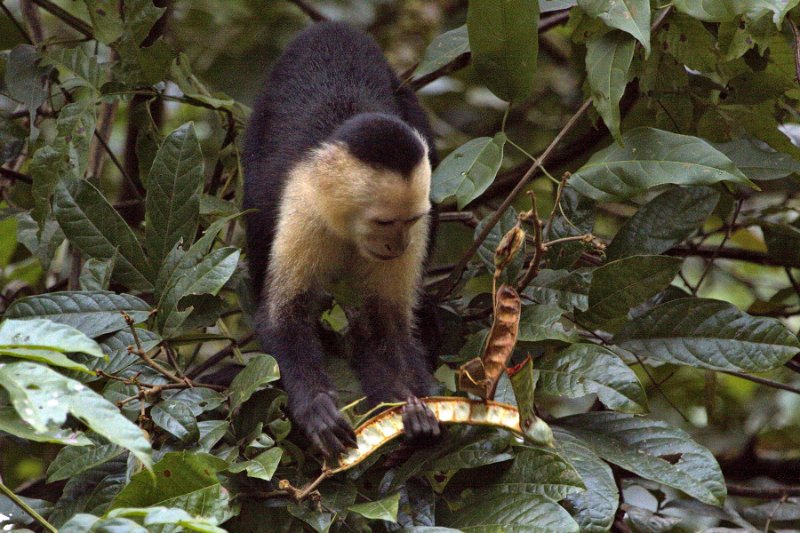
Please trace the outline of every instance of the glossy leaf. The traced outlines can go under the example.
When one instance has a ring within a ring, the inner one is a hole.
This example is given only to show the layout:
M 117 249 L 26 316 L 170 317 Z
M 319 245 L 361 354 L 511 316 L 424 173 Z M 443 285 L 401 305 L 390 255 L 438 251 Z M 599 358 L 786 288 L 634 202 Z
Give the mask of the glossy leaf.
M 753 19 L 757 19 L 764 14 L 771 12 L 774 23 L 779 27 L 788 11 L 799 4 L 799 0 L 727 0 L 723 2 L 715 0 L 675 0 L 674 4 L 677 9 L 695 18 L 708 22 L 723 22 L 733 20 L 737 15 L 744 14 Z
M 127 461 L 125 457 L 120 456 L 99 465 L 68 479 L 65 486 L 48 519 L 56 526 L 60 526 L 78 513 L 90 513 L 101 515 L 106 511 L 111 501 L 127 481 L 126 470 Z
M 376 519 L 393 522 L 397 522 L 397 517 L 400 494 L 396 493 L 392 495 L 377 501 L 352 505 L 347 509 L 368 519 Z
M 13 407 L 9 406 L 2 406 L 0 409 L 0 432 L 4 432 L 22 439 L 35 442 L 45 442 L 77 447 L 90 445 L 93 442 L 83 434 L 83 432 L 70 429 L 63 429 L 54 425 L 42 431 L 37 431 L 29 424 L 22 419 Z
M 625 322 L 630 309 L 645 302 L 669 286 L 679 271 L 683 262 L 681 258 L 662 256 L 649 256 L 637 255 L 610 262 L 594 270 L 589 292 L 589 308 L 579 315 L 579 320 L 591 327 L 604 327 L 613 331 Z
M 458 529 L 465 533 L 489 533 L 499 531 L 535 531 L 539 533 L 577 533 L 579 529 L 577 524 L 564 509 L 551 500 L 537 494 L 521 493 L 506 493 L 499 488 L 496 492 L 481 491 L 479 498 L 468 500 L 463 508 L 449 512 L 445 509 L 441 511 L 441 517 L 436 521 L 443 525 Z
M 143 508 L 117 508 L 107 513 L 107 518 L 103 522 L 108 522 L 119 517 L 131 517 L 135 518 L 148 528 L 148 531 L 153 531 L 156 526 L 176 526 L 181 531 L 193 531 L 203 533 L 227 533 L 225 529 L 217 527 L 215 521 L 193 516 L 183 509 L 160 506 Z
M 115 444 L 92 444 L 91 446 L 79 447 L 63 447 L 47 469 L 47 482 L 52 482 L 71 478 L 117 457 L 124 453 L 125 449 Z
M 202 152 L 192 123 L 188 123 L 168 135 L 162 144 L 154 160 L 147 179 L 148 187 L 146 202 L 146 228 L 145 241 L 149 259 L 154 265 L 160 265 L 176 243 L 182 241 L 187 244 L 193 242 L 199 219 L 199 205 L 202 186 L 204 181 Z
M 555 428 L 555 441 L 558 451 L 575 468 L 587 490 L 580 492 L 573 492 L 565 496 L 573 517 L 579 525 L 582 533 L 603 533 L 609 531 L 613 523 L 619 503 L 619 494 L 611 468 L 579 439 L 562 430 Z
M 189 407 L 181 402 L 169 400 L 165 400 L 157 404 L 151 409 L 150 414 L 154 423 L 169 433 L 182 442 L 193 442 L 199 438 L 199 432 L 196 418 Z
M 264 354 L 253 357 L 241 371 L 236 376 L 232 382 L 229 389 L 230 403 L 230 411 L 233 412 L 253 395 L 252 394 L 264 387 L 267 384 L 278 380 L 280 376 L 277 363 L 273 357 Z
M 573 345 L 562 351 L 537 360 L 536 365 L 539 373 L 538 390 L 545 394 L 575 398 L 594 393 L 609 409 L 629 413 L 647 413 L 647 397 L 643 387 L 636 375 L 623 361 L 612 352 L 598 345 L 581 343 Z
M 281 448 L 275 447 L 261 453 L 252 459 L 231 465 L 227 470 L 233 473 L 247 471 L 247 476 L 260 479 L 267 481 L 271 480 L 280 462 L 283 452 Z
M 50 50 L 45 54 L 42 64 L 49 64 L 57 67 L 69 75 L 62 77 L 62 85 L 66 88 L 85 87 L 91 90 L 95 95 L 99 95 L 105 77 L 101 68 L 98 64 L 96 56 L 88 56 L 82 47 L 70 48 L 65 48 Z
M 115 258 L 114 279 L 132 288 L 145 290 L 152 289 L 151 280 L 153 276 L 150 265 L 133 231 L 96 188 L 87 181 L 76 181 L 70 182 L 60 181 L 56 187 L 53 207 L 55 215 L 68 239 L 86 255 L 101 260 Z
M 74 292 L 56 292 L 22 298 L 14 302 L 5 313 L 6 318 L 25 319 L 42 318 L 70 326 L 93 338 L 128 327 L 121 313 L 126 313 L 137 323 L 148 319 L 150 308 L 148 304 L 135 296 L 101 291 L 76 291 Z
M 494 181 L 503 159 L 503 150 L 506 140 L 505 134 L 499 132 L 494 138 L 482 137 L 470 141 L 450 153 L 439 165 L 435 170 L 432 177 L 431 192 L 431 197 L 434 202 L 440 203 L 455 196 L 458 208 L 461 209 L 482 194 Z
M 579 7 L 591 16 L 601 19 L 607 26 L 621 30 L 631 35 L 643 45 L 648 55 L 650 51 L 650 0 L 578 0 Z
M 582 444 L 604 459 L 646 479 L 678 489 L 703 502 L 713 505 L 722 505 L 726 495 L 726 487 L 720 468 L 711 452 L 693 441 L 688 434 L 663 422 L 629 415 L 607 412 L 593 412 L 559 419 L 559 425 L 581 440 Z
M 119 12 L 119 7 L 114 0 L 84 0 L 92 24 L 94 37 L 101 42 L 105 44 L 112 44 L 122 35 L 124 28 L 124 24 Z
M 35 46 L 28 44 L 19 44 L 10 51 L 5 69 L 5 83 L 9 96 L 25 105 L 29 112 L 30 122 L 34 124 L 37 108 L 45 102 L 48 92 L 45 85 L 50 69 L 38 66 L 39 56 Z M 31 133 L 33 138 L 37 137 L 38 130 L 32 125 Z
M 492 92 L 500 98 L 507 101 L 521 101 L 527 98 L 531 93 L 537 65 L 539 8 L 538 0 L 506 0 L 499 2 L 492 0 L 473 0 L 469 5 L 467 16 L 467 26 L 473 65 L 483 81 Z
M 59 425 L 65 422 L 68 413 L 76 417 L 97 433 L 112 442 L 128 449 L 143 463 L 149 467 L 151 460 L 151 447 L 139 428 L 120 414 L 118 408 L 101 396 L 83 385 L 56 372 L 45 366 L 27 362 L 16 362 L 0 365 L 0 383 L 8 393 L 12 404 L 20 416 L 36 430 L 45 431 L 55 424 Z
M 763 372 L 780 366 L 800 350 L 800 340 L 776 319 L 750 316 L 729 303 L 716 300 L 693 298 L 685 298 L 667 302 L 656 307 L 625 325 L 614 338 L 614 342 L 625 349 L 645 357 L 674 364 L 710 369 L 752 372 Z
M 80 331 L 68 325 L 56 323 L 46 319 L 31 319 L 27 320 L 9 319 L 0 323 L 0 354 L 37 360 L 37 355 L 47 360 L 53 356 L 58 361 L 57 366 L 66 366 L 72 362 L 61 353 L 79 352 L 98 358 L 106 358 L 98 344 Z
M 481 490 L 486 493 L 495 495 L 502 492 L 509 494 L 537 494 L 548 498 L 554 501 L 559 501 L 571 494 L 582 493 L 585 487 L 578 473 L 573 466 L 557 453 L 548 449 L 523 447 L 516 450 L 515 457 L 509 468 L 491 485 Z
M 587 270 L 579 271 L 542 269 L 524 292 L 525 296 L 537 303 L 558 307 L 566 311 L 585 310 L 588 306 L 588 292 L 591 279 L 591 272 Z
M 419 78 L 432 73 L 443 67 L 460 56 L 470 51 L 467 30 L 467 26 L 464 25 L 444 33 L 436 37 L 428 46 L 422 59 L 413 74 L 413 78 Z
M 685 185 L 706 185 L 723 181 L 748 185 L 753 185 L 727 157 L 702 139 L 651 128 L 641 127 L 625 132 L 622 139 L 624 146 L 613 145 L 594 154 L 587 163 L 571 176 L 569 184 L 581 193 L 599 201 L 607 201 L 630 198 L 653 187 L 670 183 Z
M 684 188 L 676 187 L 662 193 L 643 206 L 629 219 L 621 227 L 606 250 L 609 261 L 635 255 L 658 255 L 668 250 L 673 246 L 685 240 L 700 227 L 710 215 L 718 202 L 720 196 L 718 192 L 708 187 L 694 187 Z
M 621 32 L 611 32 L 587 41 L 586 67 L 593 103 L 609 130 L 617 141 L 621 141 L 619 103 L 624 93 L 630 77 L 629 71 L 635 48 L 635 41 L 629 36 Z
M 524 307 L 521 315 L 519 328 L 518 341 L 525 342 L 535 342 L 549 340 L 556 340 L 570 343 L 578 340 L 577 334 L 572 330 L 568 330 L 561 321 L 563 310 L 550 305 L 530 305 Z

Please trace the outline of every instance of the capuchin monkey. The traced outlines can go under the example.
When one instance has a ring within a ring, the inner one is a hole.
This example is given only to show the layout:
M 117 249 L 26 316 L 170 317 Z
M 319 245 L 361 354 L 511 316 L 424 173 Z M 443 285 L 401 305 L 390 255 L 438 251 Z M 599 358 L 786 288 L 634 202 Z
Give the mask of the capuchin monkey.
M 429 394 L 434 381 L 426 364 L 426 352 L 417 335 L 415 317 L 430 236 L 430 178 L 435 156 L 432 134 L 426 116 L 410 88 L 402 86 L 372 38 L 344 24 L 323 22 L 313 26 L 296 36 L 276 63 L 256 103 L 244 136 L 244 208 L 257 210 L 247 216 L 248 263 L 257 300 L 256 331 L 263 349 L 277 358 L 288 399 L 289 415 L 325 457 L 334 457 L 356 443 L 353 429 L 337 408 L 337 394 L 323 367 L 323 346 L 320 336 L 320 314 L 330 300 L 332 286 L 345 281 L 364 300 L 348 332 L 354 344 L 354 366 L 370 405 L 386 402 L 408 401 L 403 418 L 406 437 L 418 441 L 434 440 L 441 432 L 434 414 L 418 398 Z

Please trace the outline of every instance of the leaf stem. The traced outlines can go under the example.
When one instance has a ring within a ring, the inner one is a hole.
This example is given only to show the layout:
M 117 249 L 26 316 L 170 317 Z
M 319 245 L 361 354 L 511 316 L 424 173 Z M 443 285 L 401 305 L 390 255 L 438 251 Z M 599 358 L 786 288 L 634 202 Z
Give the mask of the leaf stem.
M 18 506 L 22 509 L 32 518 L 50 532 L 54 533 L 58 533 L 58 530 L 36 511 L 4 484 L 0 481 L 0 492 L 2 492 Z

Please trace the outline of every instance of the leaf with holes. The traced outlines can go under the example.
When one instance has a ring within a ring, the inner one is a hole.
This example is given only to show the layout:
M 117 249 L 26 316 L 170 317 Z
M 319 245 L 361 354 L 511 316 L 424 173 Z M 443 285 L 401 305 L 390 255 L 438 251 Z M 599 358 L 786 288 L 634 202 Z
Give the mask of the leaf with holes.
M 717 370 L 753 372 L 763 372 L 780 366 L 793 357 L 800 349 L 800 342 L 795 335 L 776 319 L 750 316 L 729 303 L 717 300 L 694 298 L 683 298 L 661 304 L 626 324 L 614 338 L 614 343 L 627 350 L 645 357 L 674 364 Z
M 48 431 L 54 425 L 62 425 L 66 420 L 67 414 L 71 414 L 111 442 L 127 448 L 146 466 L 150 467 L 152 451 L 150 445 L 139 428 L 120 414 L 118 408 L 93 391 L 77 381 L 68 378 L 43 365 L 26 362 L 17 362 L 0 365 L 0 383 L 7 392 L 13 406 L 19 415 L 37 431 Z
M 592 17 L 598 18 L 611 28 L 616 28 L 631 35 L 643 45 L 648 55 L 650 51 L 650 0 L 578 0 L 579 7 Z
M 680 490 L 705 503 L 720 506 L 725 502 L 726 486 L 718 463 L 709 450 L 693 441 L 686 432 L 659 421 L 622 414 L 607 412 L 593 412 L 559 419 L 559 426 L 581 440 L 583 445 L 604 459 L 646 479 Z

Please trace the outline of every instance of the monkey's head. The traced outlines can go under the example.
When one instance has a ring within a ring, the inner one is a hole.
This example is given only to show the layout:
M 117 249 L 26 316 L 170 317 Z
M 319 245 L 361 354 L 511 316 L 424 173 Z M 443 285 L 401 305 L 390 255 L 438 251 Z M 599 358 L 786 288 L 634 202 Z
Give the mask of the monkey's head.
M 317 151 L 314 168 L 319 189 L 317 209 L 330 229 L 339 236 L 351 242 L 365 259 L 376 261 L 390 260 L 402 256 L 415 237 L 424 239 L 425 232 L 413 231 L 419 224 L 426 225 L 431 204 L 429 199 L 431 172 L 426 143 L 418 133 L 396 117 L 375 113 L 365 113 L 352 118 L 339 127 L 327 143 Z

